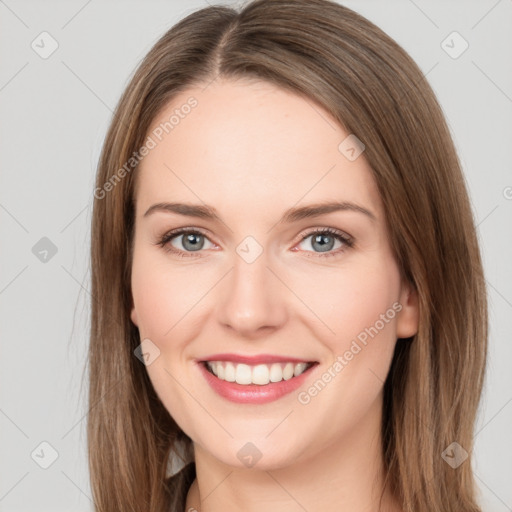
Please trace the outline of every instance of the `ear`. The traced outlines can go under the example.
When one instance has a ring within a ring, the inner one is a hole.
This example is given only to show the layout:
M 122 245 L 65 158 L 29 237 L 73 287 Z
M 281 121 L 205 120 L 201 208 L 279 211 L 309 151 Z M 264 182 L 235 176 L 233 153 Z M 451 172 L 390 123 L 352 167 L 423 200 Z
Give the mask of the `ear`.
M 397 322 L 396 326 L 397 332 L 397 338 L 408 338 L 416 334 L 419 328 L 419 303 L 417 290 L 409 282 L 403 281 L 402 282 L 400 297 L 399 302 L 402 307 L 397 316 Z
M 130 314 L 131 321 L 138 327 L 138 323 L 137 314 L 135 308 L 135 307 L 133 304 L 133 299 L 132 302 L 132 306 Z

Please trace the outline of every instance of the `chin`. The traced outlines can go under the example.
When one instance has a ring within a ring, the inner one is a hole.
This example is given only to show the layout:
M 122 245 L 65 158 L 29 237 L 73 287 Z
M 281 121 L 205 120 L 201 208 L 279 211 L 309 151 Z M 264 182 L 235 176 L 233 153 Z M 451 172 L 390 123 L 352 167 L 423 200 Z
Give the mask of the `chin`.
M 293 446 L 285 446 L 280 442 L 280 446 L 276 446 L 275 440 L 271 441 L 264 434 L 260 437 L 252 437 L 252 441 L 247 438 L 241 439 L 230 439 L 223 446 L 219 446 L 218 440 L 212 441 L 210 450 L 210 444 L 203 445 L 203 450 L 207 450 L 210 456 L 231 467 L 239 469 L 274 470 L 283 468 L 291 465 L 295 463 L 306 448 L 294 444 Z

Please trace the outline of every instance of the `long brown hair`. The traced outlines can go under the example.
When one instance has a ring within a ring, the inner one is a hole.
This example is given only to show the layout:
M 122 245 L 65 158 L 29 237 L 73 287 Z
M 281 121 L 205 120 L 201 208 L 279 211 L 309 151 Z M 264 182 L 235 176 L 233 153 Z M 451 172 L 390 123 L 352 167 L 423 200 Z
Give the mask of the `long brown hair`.
M 387 483 L 408 512 L 477 512 L 476 489 L 471 466 L 473 431 L 485 374 L 488 329 L 486 289 L 472 212 L 460 164 L 439 104 L 419 68 L 399 45 L 371 22 L 351 10 L 328 0 L 255 0 L 237 10 L 223 6 L 211 6 L 188 15 L 162 36 L 139 65 L 117 106 L 103 148 L 97 172 L 91 239 L 92 317 L 89 358 L 90 378 L 88 432 L 89 467 L 95 504 L 97 512 L 183 511 L 188 488 L 196 473 L 192 463 L 172 478 L 166 478 L 167 461 L 176 451 L 179 442 L 190 448 L 191 439 L 177 426 L 156 395 L 145 368 L 133 352 L 142 341 L 129 315 L 132 304 L 130 284 L 134 218 L 134 189 L 139 149 L 144 144 L 151 123 L 172 98 L 192 85 L 207 84 L 219 76 L 227 78 L 251 77 L 271 82 L 327 109 L 347 132 L 354 134 L 365 144 L 364 156 L 371 165 L 384 205 L 393 250 L 402 275 L 418 292 L 420 311 L 419 331 L 413 338 L 398 340 L 390 371 L 384 385 L 383 450 Z M 470 455 L 467 460 L 454 469 L 441 454 L 455 441 Z

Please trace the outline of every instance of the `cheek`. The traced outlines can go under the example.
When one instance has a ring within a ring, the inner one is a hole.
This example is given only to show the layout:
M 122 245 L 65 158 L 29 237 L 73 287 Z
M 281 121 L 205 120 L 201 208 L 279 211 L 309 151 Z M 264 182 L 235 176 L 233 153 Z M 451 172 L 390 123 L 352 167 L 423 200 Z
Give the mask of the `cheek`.
M 334 333 L 327 331 L 322 325 L 321 330 L 324 334 L 318 338 L 331 355 L 332 359 L 326 363 L 316 380 L 310 383 L 310 387 L 302 389 L 298 399 L 304 414 L 319 418 L 325 427 L 324 443 L 359 424 L 379 397 L 388 372 L 396 342 L 396 319 L 400 306 L 398 302 L 400 287 L 399 272 L 393 260 L 380 259 L 373 262 L 366 262 L 360 267 L 352 266 L 349 272 L 333 272 L 322 294 L 314 294 L 316 312 Z
M 347 285 L 348 293 L 344 294 L 341 300 L 341 307 L 338 312 L 337 331 L 343 338 L 347 336 L 354 338 L 374 327 L 381 331 L 388 331 L 387 326 L 394 325 L 393 319 L 395 311 L 392 307 L 398 296 L 399 289 L 398 284 L 398 275 L 395 280 L 391 269 L 380 269 L 380 271 L 372 272 L 363 272 L 359 275 L 355 274 L 350 275 Z
M 389 338 L 393 341 L 396 311 L 393 305 L 398 300 L 400 291 L 400 279 L 398 269 L 394 261 L 381 254 L 370 258 L 362 259 L 355 264 L 337 269 L 332 268 L 325 272 L 317 273 L 314 278 L 296 278 L 296 283 L 301 283 L 297 294 L 306 298 L 307 305 L 313 313 L 321 322 L 318 332 L 319 339 L 323 340 L 330 350 L 338 354 L 347 350 L 351 341 L 359 335 L 362 339 L 369 330 L 375 335 L 374 326 L 379 331 L 378 335 L 380 339 Z
M 185 272 L 172 272 L 160 262 L 156 262 L 154 257 L 141 251 L 140 254 L 135 253 L 132 270 L 132 294 L 137 317 L 137 321 L 141 337 L 148 337 L 157 341 L 172 335 L 172 330 L 179 326 L 179 322 L 190 308 L 190 301 L 196 293 L 187 276 Z
M 393 259 L 382 254 L 371 259 L 361 260 L 358 265 L 352 265 L 348 271 L 332 272 L 321 293 L 314 294 L 316 313 L 333 332 L 320 328 L 323 335 L 318 337 L 333 359 L 324 368 L 326 385 L 320 384 L 313 389 L 304 389 L 303 402 L 313 402 L 305 408 L 311 413 L 321 416 L 328 410 L 335 434 L 336 428 L 346 424 L 346 411 L 351 411 L 354 421 L 363 417 L 378 397 L 388 372 L 396 343 L 396 318 L 399 310 L 400 280 L 398 268 Z
M 189 276 L 184 272 L 174 272 L 154 259 L 154 255 L 142 251 L 135 252 L 132 270 L 132 294 L 137 316 L 137 321 L 141 340 L 150 339 L 158 349 L 158 356 L 145 368 L 158 396 L 173 418 L 182 428 L 193 423 L 190 411 L 193 405 L 187 398 L 188 394 L 183 392 L 180 382 L 187 382 L 186 388 L 194 396 L 198 395 L 194 388 L 195 382 L 189 378 L 183 379 L 189 362 L 186 357 L 187 341 L 195 336 L 187 327 L 189 318 L 186 314 L 199 299 L 201 294 L 193 300 L 196 293 L 191 286 Z

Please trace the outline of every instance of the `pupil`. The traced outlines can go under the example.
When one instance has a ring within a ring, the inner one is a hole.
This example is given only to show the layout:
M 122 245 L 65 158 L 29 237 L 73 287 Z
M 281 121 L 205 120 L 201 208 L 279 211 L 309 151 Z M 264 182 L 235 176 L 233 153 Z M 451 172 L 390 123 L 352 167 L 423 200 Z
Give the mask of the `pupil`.
M 185 237 L 184 247 L 193 251 L 200 250 L 204 244 L 204 240 L 202 244 L 201 244 L 197 242 L 197 238 L 203 236 L 201 235 L 191 233 Z M 188 246 L 187 245 L 187 244 L 192 244 Z
M 316 235 L 315 238 L 314 243 L 318 242 L 321 244 L 320 247 L 320 252 L 324 252 L 328 251 L 333 248 L 332 247 L 332 243 L 334 240 L 331 236 L 327 235 L 325 235 L 319 234 L 321 235 Z M 331 239 L 331 243 L 329 244 L 328 240 L 326 243 L 326 238 L 327 240 Z

